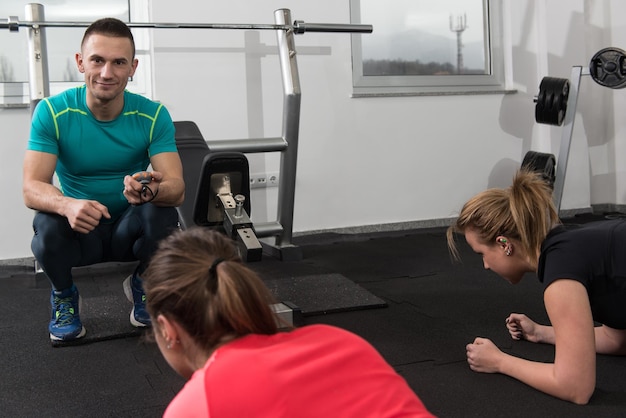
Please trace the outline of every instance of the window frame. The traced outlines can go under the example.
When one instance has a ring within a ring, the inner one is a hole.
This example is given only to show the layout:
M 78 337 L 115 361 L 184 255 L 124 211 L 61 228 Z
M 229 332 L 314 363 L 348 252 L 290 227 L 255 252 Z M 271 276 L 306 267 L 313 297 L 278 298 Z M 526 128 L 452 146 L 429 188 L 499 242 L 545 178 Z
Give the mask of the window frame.
M 486 26 L 485 49 L 486 53 L 485 62 L 490 74 L 446 75 L 411 75 L 369 76 L 363 75 L 362 37 L 375 35 L 376 27 L 373 34 L 352 34 L 352 46 L 353 97 L 420 95 L 484 94 L 507 92 L 505 84 L 505 65 L 503 15 L 501 2 L 492 0 L 483 0 L 484 20 Z M 369 22 L 361 22 L 360 10 L 361 0 L 350 0 L 350 15 L 351 23 L 359 24 Z

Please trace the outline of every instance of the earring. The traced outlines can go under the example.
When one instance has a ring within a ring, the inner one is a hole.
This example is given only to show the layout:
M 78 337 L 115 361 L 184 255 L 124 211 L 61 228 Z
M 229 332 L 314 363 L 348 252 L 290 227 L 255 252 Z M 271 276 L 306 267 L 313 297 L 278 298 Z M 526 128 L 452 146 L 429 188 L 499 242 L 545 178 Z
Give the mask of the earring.
M 512 252 L 512 250 L 511 246 L 505 238 L 502 238 L 498 241 L 502 244 L 506 244 L 505 252 L 506 256 L 510 256 Z

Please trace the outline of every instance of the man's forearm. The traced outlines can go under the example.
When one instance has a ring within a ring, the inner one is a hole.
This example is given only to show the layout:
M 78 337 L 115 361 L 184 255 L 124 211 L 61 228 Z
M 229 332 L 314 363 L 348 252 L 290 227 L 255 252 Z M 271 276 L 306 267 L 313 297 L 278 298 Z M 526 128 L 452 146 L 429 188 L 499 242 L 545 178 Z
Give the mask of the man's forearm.
M 169 179 L 159 183 L 157 190 L 153 191 L 156 196 L 151 202 L 157 206 L 169 207 L 174 206 L 180 206 L 185 198 L 184 181 L 179 179 Z
M 67 199 L 57 187 L 49 183 L 40 182 L 30 182 L 24 185 L 23 192 L 24 203 L 30 209 L 64 215 L 64 209 Z

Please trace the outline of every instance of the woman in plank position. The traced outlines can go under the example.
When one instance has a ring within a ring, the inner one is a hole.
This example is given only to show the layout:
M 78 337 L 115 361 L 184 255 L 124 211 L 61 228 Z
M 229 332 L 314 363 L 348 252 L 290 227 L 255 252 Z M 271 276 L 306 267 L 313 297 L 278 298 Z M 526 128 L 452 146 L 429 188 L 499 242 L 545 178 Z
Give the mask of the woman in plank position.
M 273 298 L 261 279 L 240 260 L 233 242 L 224 235 L 206 228 L 194 228 L 176 232 L 161 242 L 144 275 L 144 287 L 156 341 L 163 355 L 174 370 L 189 380 L 167 408 L 164 417 L 360 417 L 432 417 L 408 385 L 370 344 L 356 335 L 341 329 L 325 325 L 310 325 L 286 331 L 278 330 L 276 315 L 271 308 Z
M 531 342 L 552 344 L 556 347 L 554 363 L 540 363 L 512 356 L 502 352 L 487 338 L 477 338 L 466 347 L 467 360 L 471 369 L 478 372 L 506 374 L 550 395 L 579 404 L 588 403 L 595 389 L 596 375 L 596 354 L 626 355 L 626 235 L 626 220 L 605 220 L 578 226 L 561 224 L 552 199 L 552 191 L 548 185 L 536 172 L 520 171 L 514 177 L 512 185 L 505 189 L 490 189 L 476 195 L 464 205 L 457 220 L 447 231 L 448 245 L 454 258 L 459 258 L 454 239 L 455 233 L 462 233 L 470 247 L 483 258 L 484 267 L 493 271 L 512 284 L 518 284 L 526 272 L 536 273 L 544 289 L 544 302 L 551 326 L 538 324 L 522 313 L 511 313 L 506 320 L 506 326 L 513 340 L 525 339 Z

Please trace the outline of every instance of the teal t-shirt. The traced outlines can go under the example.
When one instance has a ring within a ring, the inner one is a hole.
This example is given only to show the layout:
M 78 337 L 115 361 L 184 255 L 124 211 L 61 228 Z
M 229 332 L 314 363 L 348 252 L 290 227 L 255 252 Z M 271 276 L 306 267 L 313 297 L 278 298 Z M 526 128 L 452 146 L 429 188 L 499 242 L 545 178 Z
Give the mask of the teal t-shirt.
M 56 172 L 63 194 L 72 198 L 96 200 L 108 207 L 113 222 L 130 206 L 123 194 L 123 176 L 147 169 L 151 156 L 164 152 L 177 152 L 174 125 L 168 111 L 163 105 L 128 91 L 124 91 L 124 107 L 122 113 L 112 121 L 97 121 L 86 105 L 86 87 L 83 85 L 45 99 L 39 102 L 33 114 L 28 150 L 57 154 Z

